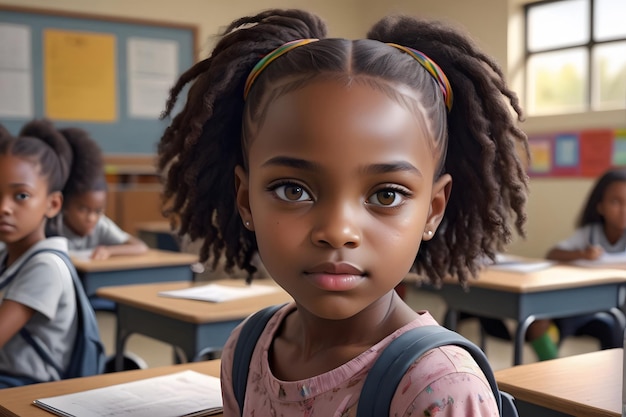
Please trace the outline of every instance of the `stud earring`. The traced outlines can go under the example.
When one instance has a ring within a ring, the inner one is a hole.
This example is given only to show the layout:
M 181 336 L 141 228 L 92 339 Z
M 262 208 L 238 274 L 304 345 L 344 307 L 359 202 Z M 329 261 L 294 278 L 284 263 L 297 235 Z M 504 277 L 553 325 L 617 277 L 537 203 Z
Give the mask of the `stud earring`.
M 427 232 L 426 230 L 426 233 L 428 237 L 432 237 L 433 233 L 433 232 L 432 230 L 428 230 Z
M 250 227 L 250 223 L 251 222 L 247 221 L 246 220 L 245 225 L 248 229 Z

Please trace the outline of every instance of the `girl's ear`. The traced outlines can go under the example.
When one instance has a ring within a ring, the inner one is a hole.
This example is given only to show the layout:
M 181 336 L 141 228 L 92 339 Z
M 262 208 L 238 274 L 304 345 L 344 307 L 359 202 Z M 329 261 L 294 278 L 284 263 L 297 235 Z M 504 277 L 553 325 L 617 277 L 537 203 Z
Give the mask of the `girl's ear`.
M 48 199 L 47 203 L 48 203 L 47 209 L 45 214 L 47 218 L 52 218 L 56 216 L 62 208 L 63 202 L 63 196 L 60 191 L 56 191 L 49 194 L 47 198 Z
M 452 177 L 448 174 L 443 174 L 433 185 L 432 197 L 429 210 L 429 214 L 426 223 L 423 235 L 423 240 L 430 240 L 434 235 L 443 218 L 447 204 L 449 200 L 452 184 Z
M 250 208 L 249 195 L 249 187 L 248 174 L 241 165 L 235 166 L 235 177 L 236 199 L 237 207 L 241 218 L 245 227 L 251 231 L 255 231 Z

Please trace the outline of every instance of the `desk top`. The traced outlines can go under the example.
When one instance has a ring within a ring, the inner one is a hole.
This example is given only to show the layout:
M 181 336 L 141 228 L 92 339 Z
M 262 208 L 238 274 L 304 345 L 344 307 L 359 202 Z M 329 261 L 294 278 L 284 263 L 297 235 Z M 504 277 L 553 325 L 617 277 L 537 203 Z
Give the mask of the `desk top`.
M 119 304 L 126 305 L 159 314 L 189 323 L 200 324 L 242 319 L 259 310 L 270 305 L 281 304 L 292 301 L 291 296 L 281 289 L 278 292 L 230 301 L 217 303 L 159 296 L 158 292 L 186 288 L 196 285 L 208 285 L 208 282 L 193 283 L 189 282 L 170 282 L 160 283 L 105 287 L 99 288 L 96 293 L 99 297 L 111 300 Z M 216 284 L 238 286 L 246 285 L 243 280 L 226 280 L 210 281 Z M 271 280 L 254 280 L 255 284 L 277 285 Z
M 72 379 L 47 383 L 38 384 L 21 387 L 4 389 L 0 390 L 0 417 L 52 417 L 50 413 L 31 404 L 36 399 L 66 394 L 118 384 L 153 377 L 174 373 L 189 369 L 208 375 L 219 377 L 220 373 L 220 360 L 191 363 L 133 371 L 112 373 L 89 377 Z
M 199 260 L 198 256 L 194 254 L 150 249 L 145 254 L 136 255 L 114 256 L 104 260 L 88 260 L 72 258 L 72 262 L 75 266 L 78 272 L 93 272 L 110 271 L 149 268 L 187 265 L 191 265 Z
M 494 372 L 500 388 L 520 400 L 575 416 L 604 417 L 602 416 L 621 417 L 622 378 L 623 348 L 595 352 L 518 366 Z
M 622 283 L 626 284 L 626 264 L 624 268 L 586 267 L 563 264 L 556 264 L 546 268 L 531 272 L 515 272 L 486 267 L 478 273 L 478 278 L 467 281 L 470 287 L 482 288 L 514 293 L 527 293 L 556 290 L 606 284 Z M 422 283 L 420 277 L 414 274 L 408 274 L 404 282 Z M 460 285 L 455 277 L 444 280 L 445 285 Z
M 484 288 L 521 293 L 556 290 L 561 289 L 622 282 L 626 284 L 626 270 L 598 268 L 587 268 L 558 264 L 541 270 L 527 273 L 511 272 L 488 268 L 480 272 L 478 280 L 471 280 L 469 285 Z

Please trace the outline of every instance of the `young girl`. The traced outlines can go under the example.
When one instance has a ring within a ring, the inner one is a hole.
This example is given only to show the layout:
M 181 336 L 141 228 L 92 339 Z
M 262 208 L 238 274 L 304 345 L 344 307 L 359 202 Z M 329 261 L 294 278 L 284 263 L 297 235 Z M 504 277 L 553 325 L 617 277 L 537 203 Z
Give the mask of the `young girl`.
M 518 103 L 494 61 L 478 50 L 465 36 L 440 24 L 404 17 L 386 18 L 375 25 L 364 40 L 327 39 L 325 25 L 318 17 L 300 10 L 272 10 L 232 22 L 210 56 L 187 71 L 174 87 L 165 112 L 169 115 L 183 86 L 193 81 L 184 108 L 167 129 L 159 145 L 160 169 L 168 174 L 165 185 L 166 210 L 180 215 L 181 234 L 204 239 L 201 256 L 214 262 L 224 253 L 230 267 L 237 265 L 253 274 L 252 258 L 257 251 L 268 273 L 296 300 L 273 316 L 258 341 L 251 362 L 244 409 L 239 411 L 232 388 L 233 350 L 242 328 L 235 329 L 223 350 L 221 374 L 225 416 L 354 416 L 363 382 L 378 354 L 394 339 L 411 328 L 437 324 L 428 311 L 413 312 L 393 290 L 412 268 L 437 284 L 452 274 L 462 283 L 477 272 L 481 256 L 493 256 L 512 235 L 512 222 L 521 234 L 527 179 L 515 150 L 517 142 L 525 149 L 525 136 L 516 126 L 505 100 L 520 114 Z M 403 377 L 388 415 L 418 415 L 495 416 L 499 411 L 483 374 L 466 351 L 447 345 L 424 354 Z
M 95 142 L 84 130 L 76 128 L 67 128 L 59 130 L 71 147 L 73 154 L 77 155 L 72 165 L 69 179 L 63 191 L 64 201 L 62 212 L 50 222 L 47 233 L 51 235 L 63 236 L 69 240 L 69 250 L 82 250 L 93 249 L 92 259 L 106 259 L 110 256 L 140 254 L 146 252 L 147 248 L 145 243 L 120 229 L 114 222 L 104 215 L 107 187 L 104 171 L 104 164 L 101 150 Z M 30 124 L 42 123 L 35 121 Z
M 55 362 L 64 368 L 69 362 L 77 328 L 75 295 L 71 274 L 66 265 L 56 254 L 42 253 L 29 257 L 34 252 L 41 249 L 54 249 L 67 252 L 67 241 L 63 238 L 46 238 L 44 231 L 46 221 L 58 214 L 62 204 L 62 189 L 68 176 L 71 151 L 63 137 L 49 124 L 42 124 L 36 129 L 27 129 L 25 136 L 16 139 L 6 135 L 0 139 L 0 240 L 5 246 L 0 252 L 0 287 L 3 292 L 0 307 L 0 387 L 43 381 L 56 380 L 61 377 L 55 369 L 46 362 L 41 357 L 19 332 L 24 327 Z
M 553 260 L 567 262 L 581 259 L 590 260 L 597 260 L 605 253 L 626 253 L 626 169 L 611 169 L 601 176 L 594 185 L 577 223 L 578 228 L 571 237 L 558 243 L 548 253 L 546 257 Z M 589 335 L 598 339 L 602 349 L 622 347 L 623 342 L 621 325 L 617 323 L 612 315 L 600 313 L 558 319 L 554 320 L 562 338 L 571 335 Z
M 626 253 L 626 169 L 612 169 L 603 174 L 594 185 L 577 223 L 578 228 L 571 237 L 558 243 L 548 252 L 547 258 L 559 261 L 570 261 L 582 259 L 593 260 L 599 259 L 603 253 Z

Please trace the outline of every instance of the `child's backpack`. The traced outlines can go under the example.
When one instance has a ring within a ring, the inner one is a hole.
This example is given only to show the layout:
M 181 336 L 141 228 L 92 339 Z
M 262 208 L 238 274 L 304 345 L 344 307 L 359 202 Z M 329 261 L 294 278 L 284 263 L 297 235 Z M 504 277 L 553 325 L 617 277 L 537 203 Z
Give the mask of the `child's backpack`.
M 18 274 L 20 269 L 35 255 L 44 252 L 53 253 L 61 258 L 68 268 L 72 276 L 74 291 L 76 295 L 76 304 L 78 324 L 76 336 L 70 361 L 66 369 L 62 369 L 48 354 L 24 326 L 20 331 L 20 335 L 31 345 L 44 361 L 57 370 L 62 379 L 95 375 L 103 373 L 106 358 L 104 352 L 104 347 L 100 338 L 98 324 L 93 309 L 78 277 L 76 270 L 68 256 L 65 252 L 52 249 L 42 249 L 32 253 L 4 283 L 5 286 Z
M 492 370 L 484 353 L 473 343 L 457 333 L 440 326 L 423 326 L 408 331 L 390 343 L 380 355 L 367 375 L 357 406 L 357 417 L 383 416 L 388 415 L 391 401 L 402 378 L 410 366 L 426 351 L 445 345 L 454 345 L 464 348 L 470 353 L 486 376 L 496 399 L 501 417 L 519 417 L 513 398 L 510 394 L 499 391 Z M 282 305 L 267 307 L 249 317 L 242 329 L 235 348 L 232 373 L 234 393 L 241 413 L 243 410 L 250 360 L 257 341 L 269 320 Z

